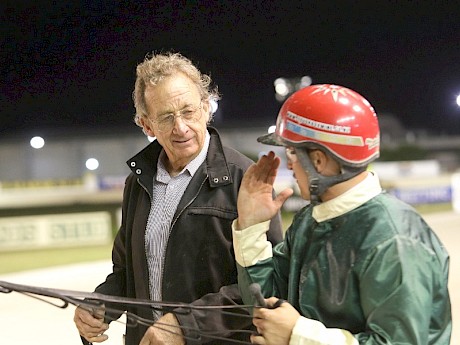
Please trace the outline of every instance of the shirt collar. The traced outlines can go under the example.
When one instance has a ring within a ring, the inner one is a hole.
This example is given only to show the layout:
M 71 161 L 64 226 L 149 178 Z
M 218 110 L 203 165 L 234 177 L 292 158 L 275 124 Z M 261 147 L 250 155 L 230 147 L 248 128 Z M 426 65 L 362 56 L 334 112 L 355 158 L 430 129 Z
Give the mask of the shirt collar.
M 362 205 L 382 192 L 382 189 L 377 175 L 373 172 L 368 172 L 367 177 L 361 182 L 346 192 L 335 198 L 315 206 L 314 205 L 312 217 L 318 222 L 325 221 L 342 215 Z

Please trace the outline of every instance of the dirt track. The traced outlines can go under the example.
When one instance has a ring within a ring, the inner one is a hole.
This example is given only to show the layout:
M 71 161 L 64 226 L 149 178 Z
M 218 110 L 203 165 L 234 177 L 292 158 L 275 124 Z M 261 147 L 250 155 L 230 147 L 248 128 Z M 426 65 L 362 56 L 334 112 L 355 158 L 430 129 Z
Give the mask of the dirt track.
M 0 295 L 0 344 L 17 345 L 81 345 L 77 331 L 72 321 L 74 308 L 59 309 L 50 305 L 16 293 Z M 90 291 L 105 278 L 111 268 L 111 264 L 108 260 L 89 264 L 84 264 L 38 270 L 0 276 L 0 280 L 16 283 L 73 290 Z M 451 296 L 454 327 L 451 345 L 460 345 L 460 283 L 460 221 L 460 214 L 448 213 L 439 213 L 424 217 L 439 236 L 450 253 L 451 259 L 449 288 Z M 109 338 L 103 345 L 120 345 L 124 326 L 114 322 L 108 332 Z

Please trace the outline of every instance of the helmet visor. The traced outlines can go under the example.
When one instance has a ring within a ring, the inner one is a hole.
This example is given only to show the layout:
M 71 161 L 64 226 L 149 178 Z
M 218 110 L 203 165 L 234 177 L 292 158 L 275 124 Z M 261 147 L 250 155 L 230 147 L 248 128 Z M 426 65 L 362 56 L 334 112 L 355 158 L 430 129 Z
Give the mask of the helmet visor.
M 257 141 L 263 144 L 275 146 L 287 146 L 287 145 L 281 137 L 274 132 L 259 137 L 258 136 Z

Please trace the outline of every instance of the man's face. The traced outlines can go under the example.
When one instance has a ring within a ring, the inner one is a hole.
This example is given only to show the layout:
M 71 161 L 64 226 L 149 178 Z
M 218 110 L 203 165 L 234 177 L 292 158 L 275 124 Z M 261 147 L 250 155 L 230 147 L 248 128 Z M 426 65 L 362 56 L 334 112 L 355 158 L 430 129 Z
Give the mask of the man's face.
M 181 170 L 198 155 L 204 144 L 205 139 L 207 122 L 209 118 L 209 105 L 208 100 L 201 100 L 197 86 L 187 77 L 183 73 L 178 73 L 163 80 L 155 86 L 147 86 L 145 92 L 146 106 L 147 104 L 148 119 L 143 118 L 142 122 L 145 132 L 150 136 L 155 136 L 159 143 L 163 146 L 169 162 L 168 168 L 173 170 L 169 172 L 177 172 Z M 184 119 L 190 111 L 194 111 L 192 119 L 188 121 Z M 165 124 L 164 119 L 169 116 L 170 120 L 170 125 Z M 175 115 L 174 120 L 170 115 Z
M 301 197 L 306 200 L 310 200 L 310 196 L 309 183 L 308 174 L 302 166 L 295 152 L 295 149 L 289 146 L 286 150 L 287 161 L 288 169 L 293 171 L 294 178 L 295 178 L 300 190 Z

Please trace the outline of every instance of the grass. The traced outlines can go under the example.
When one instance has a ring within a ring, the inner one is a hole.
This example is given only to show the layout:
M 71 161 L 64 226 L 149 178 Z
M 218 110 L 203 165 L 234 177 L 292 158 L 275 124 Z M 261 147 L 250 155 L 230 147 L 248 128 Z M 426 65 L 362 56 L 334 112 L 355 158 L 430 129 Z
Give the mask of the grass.
M 22 271 L 49 267 L 76 263 L 97 261 L 98 260 L 111 259 L 111 251 L 112 245 L 64 248 L 43 249 L 13 252 L 0 252 L 0 274 L 4 274 Z

